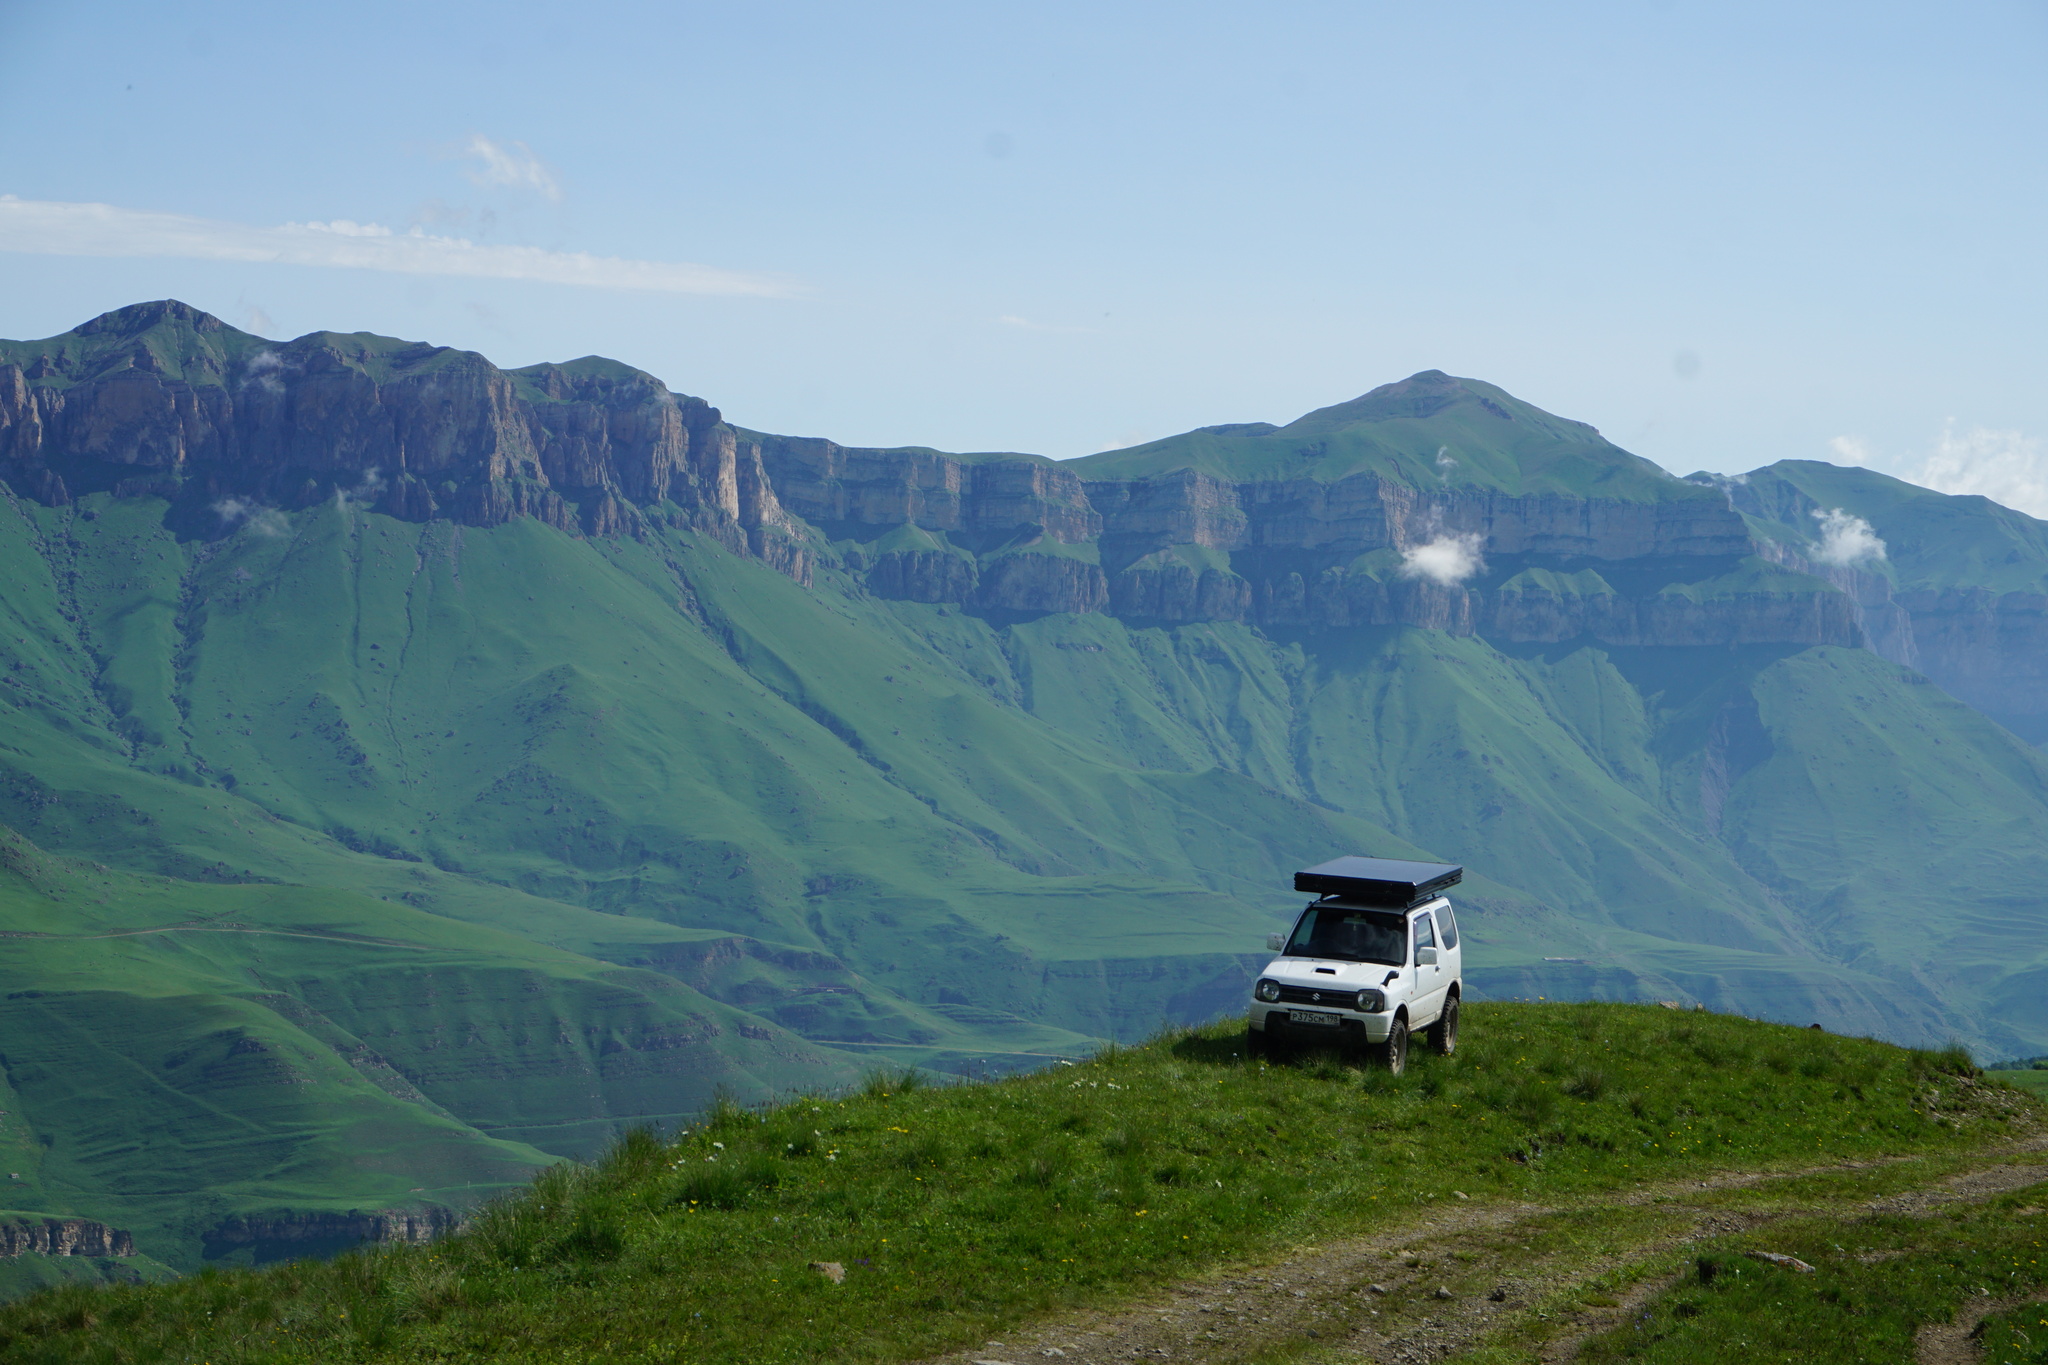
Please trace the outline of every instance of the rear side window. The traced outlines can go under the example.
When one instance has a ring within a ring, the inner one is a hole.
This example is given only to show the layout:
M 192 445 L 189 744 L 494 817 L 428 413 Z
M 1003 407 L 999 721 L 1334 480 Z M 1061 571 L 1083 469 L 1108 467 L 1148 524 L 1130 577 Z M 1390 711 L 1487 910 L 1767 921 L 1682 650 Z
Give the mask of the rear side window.
M 1458 946 L 1458 932 L 1450 906 L 1448 902 L 1435 913 L 1440 921 L 1444 948 L 1453 949 Z
M 1419 914 L 1414 919 L 1414 946 L 1418 951 L 1425 947 L 1436 947 L 1436 940 L 1431 919 L 1428 914 Z

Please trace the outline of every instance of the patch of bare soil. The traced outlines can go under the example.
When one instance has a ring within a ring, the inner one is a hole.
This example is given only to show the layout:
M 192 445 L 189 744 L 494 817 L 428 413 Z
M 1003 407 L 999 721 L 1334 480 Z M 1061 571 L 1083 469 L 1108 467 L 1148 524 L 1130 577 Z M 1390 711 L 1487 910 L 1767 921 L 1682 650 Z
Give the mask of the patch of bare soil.
M 1918 1365 L 1977 1365 L 1985 1359 L 1979 1339 L 1981 1325 L 1986 1318 L 2029 1303 L 2048 1302 L 2048 1290 L 1995 1300 L 1987 1298 L 1967 1303 L 1950 1322 L 1925 1324 L 1915 1335 L 1915 1359 Z
M 1445 1360 L 1510 1325 L 1535 1326 L 1543 1362 L 1571 1361 L 1585 1340 L 1626 1320 L 1669 1284 L 1667 1277 L 1647 1277 L 1614 1296 L 1574 1292 L 1688 1242 L 1761 1227 L 1796 1210 L 1747 1210 L 1691 1202 L 1696 1197 L 1824 1171 L 1866 1169 L 1889 1161 L 1815 1167 L 1806 1172 L 1745 1173 L 1646 1187 L 1616 1197 L 1554 1205 L 1530 1203 L 1439 1205 L 1369 1237 L 1295 1248 L 1270 1264 L 1235 1266 L 1175 1285 L 1138 1303 L 1065 1315 L 937 1360 L 928 1365 L 1128 1365 L 1133 1361 L 1221 1365 L 1290 1356 L 1412 1365 Z M 1935 1185 L 1869 1204 L 1873 1212 L 1912 1214 L 1990 1197 L 2048 1179 L 2048 1166 L 2023 1159 L 2048 1148 L 2048 1136 L 2037 1135 Z M 1547 1252 L 1532 1245 L 1539 1221 L 1557 1213 L 1638 1210 L 1627 1231 L 1595 1246 L 1577 1238 Z

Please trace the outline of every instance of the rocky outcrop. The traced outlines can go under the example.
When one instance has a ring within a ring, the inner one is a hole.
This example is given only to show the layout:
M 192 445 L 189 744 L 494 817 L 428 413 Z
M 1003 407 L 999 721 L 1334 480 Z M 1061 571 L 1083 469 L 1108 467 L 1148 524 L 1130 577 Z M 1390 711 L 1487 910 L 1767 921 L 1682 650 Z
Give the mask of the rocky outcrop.
M 1019 613 L 1086 613 L 1104 610 L 1108 602 L 1107 582 L 1099 564 L 1078 557 L 1021 550 L 984 561 L 972 605 L 984 611 Z
M 886 599 L 931 603 L 965 603 L 975 600 L 980 578 L 979 564 L 972 558 L 942 550 L 891 551 L 876 557 L 871 568 L 856 561 L 854 567 L 867 567 L 866 582 L 871 592 Z
M 1826 579 L 1854 604 L 1858 624 L 1870 648 L 1882 657 L 1921 671 L 1951 695 L 2002 723 L 2032 744 L 2048 743 L 2048 594 L 2030 591 L 2001 592 L 1979 587 L 1895 588 L 1892 579 L 1872 565 L 1846 567 L 1814 563 L 1782 540 L 1758 538 L 1758 553 L 1770 561 Z M 1805 526 L 1824 509 L 1814 499 L 1780 479 L 1768 484 L 1769 500 L 1760 497 L 1756 480 L 1725 482 L 1732 505 L 1784 524 Z
M 2032 743 L 2048 742 L 2048 596 L 2029 592 L 1996 593 L 1983 588 L 1902 591 L 1896 603 L 1908 618 L 1919 667 L 1951 695 L 1987 713 Z
M 52 1256 L 126 1257 L 136 1254 L 133 1239 L 129 1232 L 87 1218 L 0 1216 L 0 1256 L 12 1257 L 30 1253 Z
M 921 448 L 883 449 L 846 448 L 822 439 L 760 437 L 761 461 L 785 507 L 814 525 L 883 528 L 911 524 L 928 530 L 958 534 L 976 549 L 1011 537 L 1020 527 L 1033 526 L 1056 544 L 1078 544 L 1098 539 L 1103 524 L 1076 474 L 1040 457 L 979 457 L 973 460 Z
M 1866 643 L 1864 617 L 1855 600 L 1843 592 L 1789 586 L 1784 591 L 1754 591 L 1698 596 L 1682 591 L 1660 591 L 1631 596 L 1611 590 L 1587 593 L 1563 593 L 1547 587 L 1511 580 L 1496 590 L 1475 594 L 1476 633 L 1517 643 L 1558 643 L 1583 637 L 1618 646 L 1677 646 L 1787 644 L 1859 647 Z
M 161 302 L 111 312 L 64 338 L 0 350 L 0 471 L 20 494 L 58 505 L 87 490 L 165 496 L 194 533 L 209 534 L 265 507 L 300 508 L 331 498 L 415 521 L 441 517 L 484 527 L 527 516 L 578 535 L 640 535 L 656 524 L 691 527 L 808 584 L 814 546 L 830 539 L 875 595 L 1008 615 L 1105 611 L 1154 622 L 1233 621 L 1293 629 L 1403 624 L 1535 643 L 1586 637 L 1618 644 L 1867 643 L 1903 663 L 1918 658 L 1909 614 L 1879 575 L 1807 565 L 1783 546 L 1754 540 L 1725 486 L 1632 484 L 1632 497 L 1513 494 L 1477 485 L 1425 487 L 1377 473 L 1231 480 L 1195 470 L 1084 481 L 1078 469 L 1037 457 L 855 447 L 737 430 L 702 400 L 674 394 L 648 374 L 597 358 L 507 372 L 472 353 L 360 335 L 316 334 L 274 346 L 180 304 Z M 1336 409 L 1363 420 L 1412 420 L 1468 398 L 1466 381 L 1427 374 Z M 1402 574 L 1402 556 L 1445 537 L 1466 537 L 1497 569 L 1454 586 Z M 1742 558 L 1762 554 L 1808 575 L 1753 592 L 1671 592 L 1672 565 L 1692 583 L 1726 577 Z M 1568 592 L 1499 569 L 1620 566 L 1596 591 Z M 1634 468 L 1592 431 L 1528 409 L 1524 416 L 1569 445 Z M 1956 606 L 1944 609 L 1959 677 L 1988 626 Z M 1481 408 L 1506 418 L 1502 404 L 1484 392 Z
M 1688 494 L 1657 502 L 1541 495 L 1519 497 L 1488 490 L 1422 490 L 1367 474 L 1327 482 L 1310 479 L 1230 483 L 1189 470 L 1153 479 L 1088 483 L 1087 495 L 1102 515 L 1104 558 L 1122 564 L 1174 545 L 1316 554 L 1334 563 L 1382 549 L 1400 550 L 1452 534 L 1479 534 L 1490 553 L 1625 561 L 1653 556 L 1736 557 L 1751 553 L 1749 533 L 1739 515 L 1718 496 Z
M 1757 549 L 1741 517 L 1716 489 L 1676 490 L 1671 500 L 1654 502 L 1457 490 L 1423 491 L 1369 474 L 1325 483 L 1307 479 L 1234 483 L 1188 469 L 1146 479 L 1062 483 L 1059 471 L 1019 462 L 974 464 L 926 450 L 850 450 L 822 442 L 769 442 L 762 458 L 787 505 L 854 541 L 908 527 L 949 537 L 953 548 L 847 552 L 846 561 L 878 596 L 1001 612 L 1111 612 L 1128 619 L 1166 622 L 1237 621 L 1294 629 L 1403 624 L 1533 643 L 1587 637 L 1618 645 L 1775 643 L 1859 645 L 1898 615 L 1876 583 L 1786 583 L 1776 590 L 1701 596 L 1650 589 L 1570 595 L 1514 582 L 1468 588 L 1400 575 L 1400 553 L 1448 536 L 1470 536 L 1491 561 L 1575 566 L 1680 563 L 1703 579 L 1725 573 Z M 1030 545 L 1080 545 L 1099 528 L 1099 561 L 1029 551 Z M 998 557 L 966 553 L 978 541 L 1007 542 Z
M 650 518 L 691 525 L 806 582 L 811 571 L 805 533 L 780 505 L 754 442 L 745 442 L 703 401 L 672 394 L 653 377 L 604 361 L 503 372 L 475 353 L 324 332 L 272 347 L 180 303 L 164 302 L 122 309 L 88 323 L 62 348 L 0 366 L 0 472 L 24 496 L 58 506 L 87 491 L 168 497 L 191 531 L 222 529 L 261 507 L 297 509 L 332 498 L 414 521 L 442 518 L 484 527 L 527 516 L 575 534 L 631 534 Z
M 205 1254 L 210 1260 L 244 1248 L 258 1249 L 262 1260 L 291 1254 L 322 1255 L 354 1245 L 382 1243 L 424 1244 L 455 1230 L 462 1223 L 458 1214 L 442 1207 L 375 1211 L 317 1212 L 238 1216 L 226 1219 L 203 1235 Z

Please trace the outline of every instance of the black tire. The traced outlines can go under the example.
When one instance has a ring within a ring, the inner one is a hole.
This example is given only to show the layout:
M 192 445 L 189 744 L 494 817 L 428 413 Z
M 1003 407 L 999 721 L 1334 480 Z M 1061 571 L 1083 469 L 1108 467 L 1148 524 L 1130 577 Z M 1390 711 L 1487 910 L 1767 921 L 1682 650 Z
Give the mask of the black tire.
M 1457 1046 L 1459 1015 L 1459 997 L 1454 994 L 1448 997 L 1440 1018 L 1428 1029 L 1428 1040 L 1430 1049 L 1435 1055 L 1448 1057 L 1454 1054 Z
M 1248 1026 L 1246 1030 L 1243 1053 L 1245 1060 L 1249 1063 L 1263 1058 L 1266 1053 L 1266 1044 L 1264 1032 Z
M 1402 1075 L 1406 1068 L 1409 1046 L 1409 1030 L 1405 1017 L 1397 1017 L 1391 1025 L 1387 1040 L 1376 1048 L 1381 1064 L 1393 1075 Z

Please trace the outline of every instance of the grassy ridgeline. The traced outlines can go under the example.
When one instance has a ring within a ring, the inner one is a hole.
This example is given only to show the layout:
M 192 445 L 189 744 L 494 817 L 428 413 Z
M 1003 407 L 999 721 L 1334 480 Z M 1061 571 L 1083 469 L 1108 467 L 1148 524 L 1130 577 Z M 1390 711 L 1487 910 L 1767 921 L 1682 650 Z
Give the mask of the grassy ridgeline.
M 1972 1147 L 2038 1117 L 2039 1106 L 2009 1089 L 1970 1080 L 1968 1059 L 1721 1016 L 1621 1005 L 1494 1004 L 1469 1008 L 1467 1045 L 1455 1059 L 1420 1057 L 1404 1078 L 1312 1057 L 1290 1066 L 1245 1065 L 1239 1026 L 1220 1025 L 1036 1075 L 937 1090 L 883 1077 L 854 1097 L 801 1099 L 761 1115 L 729 1108 L 671 1143 L 640 1134 L 595 1167 L 557 1167 L 447 1241 L 252 1272 L 208 1273 L 167 1286 L 58 1289 L 0 1310 L 0 1353 L 11 1361 L 703 1360 L 888 1360 L 975 1342 L 1031 1313 L 1139 1287 L 1272 1247 L 1397 1221 L 1429 1201 L 1563 1195 L 1726 1168 L 1787 1167 L 1881 1154 Z M 808 1268 L 811 1262 L 839 1262 L 843 1284 Z

